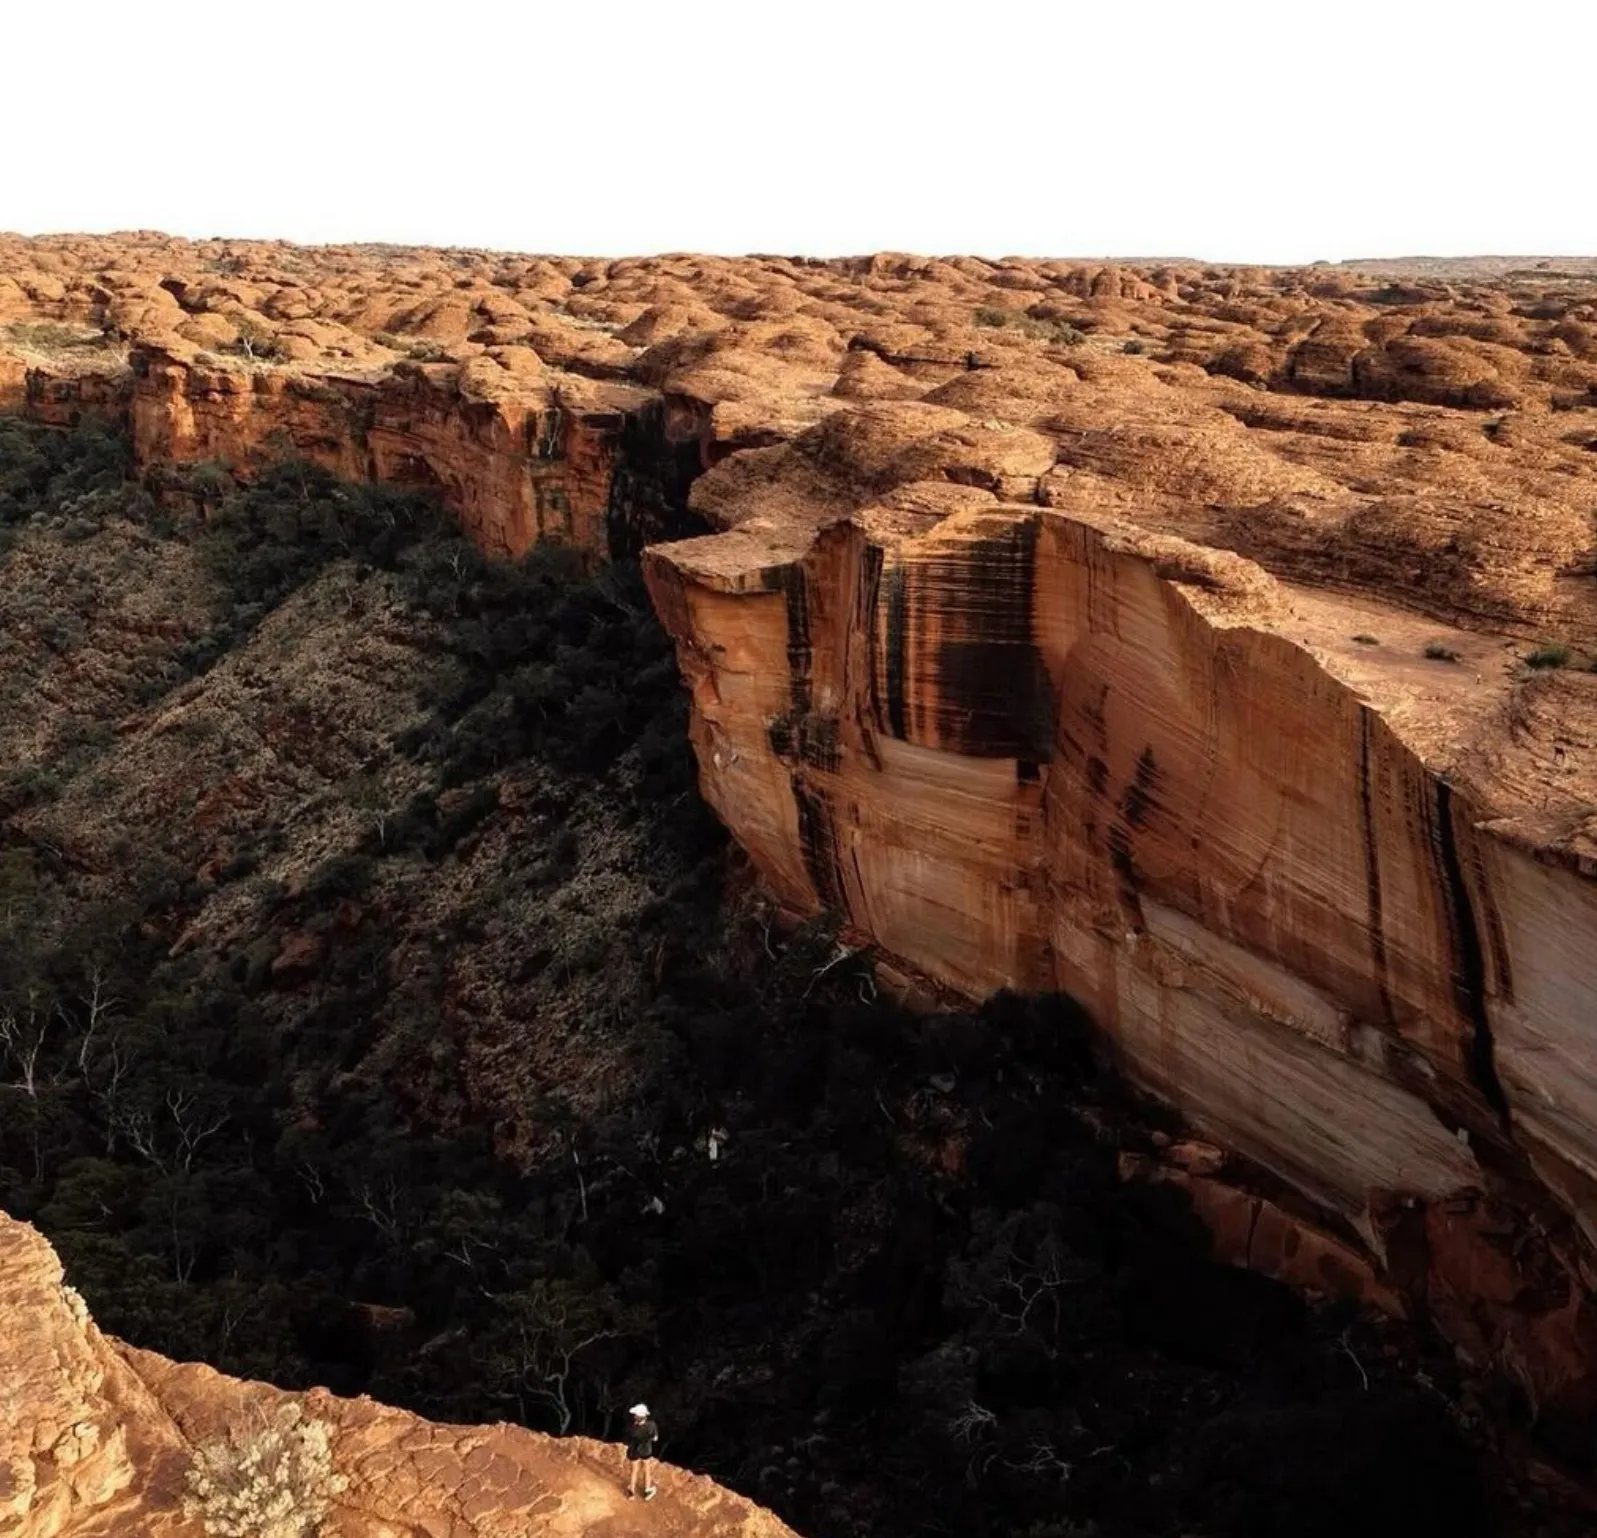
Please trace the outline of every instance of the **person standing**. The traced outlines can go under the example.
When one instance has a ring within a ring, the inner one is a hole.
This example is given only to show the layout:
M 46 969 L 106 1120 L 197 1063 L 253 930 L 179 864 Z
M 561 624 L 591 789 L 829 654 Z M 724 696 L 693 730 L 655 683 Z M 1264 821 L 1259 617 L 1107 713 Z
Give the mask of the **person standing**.
M 644 1500 L 651 1500 L 657 1492 L 652 1480 L 652 1465 L 658 1433 L 658 1426 L 652 1417 L 646 1404 L 640 1402 L 631 1407 L 629 1412 L 630 1420 L 625 1432 L 626 1456 L 629 1466 L 629 1483 L 627 1493 L 629 1498 L 637 1495 L 640 1470 L 643 1484 L 642 1495 Z

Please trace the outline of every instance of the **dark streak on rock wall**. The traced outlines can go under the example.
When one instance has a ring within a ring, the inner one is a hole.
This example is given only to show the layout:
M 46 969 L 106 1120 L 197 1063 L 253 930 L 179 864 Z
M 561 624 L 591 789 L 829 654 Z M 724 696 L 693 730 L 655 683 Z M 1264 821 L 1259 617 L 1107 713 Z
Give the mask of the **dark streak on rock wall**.
M 886 630 L 882 654 L 884 675 L 885 713 L 881 707 L 883 702 L 878 701 L 877 715 L 879 730 L 900 740 L 907 739 L 906 689 L 905 685 L 907 630 L 907 584 L 903 566 L 894 566 L 885 572 L 882 581 L 886 596 Z
M 1377 983 L 1384 1024 L 1388 1029 L 1394 1027 L 1395 1017 L 1389 986 L 1389 967 L 1383 921 L 1383 901 L 1372 787 L 1372 712 L 1361 705 L 1359 713 L 1360 733 L 1360 788 L 1364 858 L 1366 882 L 1366 929 L 1370 939 L 1372 971 Z
M 675 442 L 666 431 L 664 404 L 653 401 L 641 410 L 627 413 L 620 426 L 606 518 L 609 554 L 616 559 L 635 557 L 646 544 L 705 533 L 707 525 L 688 509 L 688 491 L 703 465 L 697 441 Z
M 834 770 L 840 766 L 841 753 L 836 716 L 818 719 L 813 716 L 811 605 L 808 573 L 802 564 L 781 567 L 776 581 L 785 598 L 790 705 L 787 714 L 771 725 L 773 748 L 782 740 L 788 752 L 778 754 L 789 764 L 791 785 L 796 807 L 801 854 L 819 900 L 826 908 L 841 909 L 845 903 L 833 809 L 829 794 L 810 778 L 810 769 Z
M 1454 819 L 1454 788 L 1444 779 L 1435 780 L 1436 833 L 1444 891 L 1450 916 L 1449 933 L 1454 947 L 1453 983 L 1460 1010 L 1473 1032 L 1467 1048 L 1467 1064 L 1475 1086 L 1506 1127 L 1509 1117 L 1508 1101 L 1495 1067 L 1494 1049 L 1486 1008 L 1485 962 L 1473 904 L 1460 859 Z
M 936 727 L 939 744 L 973 756 L 1044 760 L 1050 756 L 1055 738 L 1054 687 L 1031 635 L 1031 610 L 1038 529 L 1035 521 L 1026 519 L 961 551 L 956 560 L 929 562 L 916 573 L 922 581 L 965 594 L 976 601 L 959 615 L 964 634 L 950 634 L 939 640 L 936 667 Z

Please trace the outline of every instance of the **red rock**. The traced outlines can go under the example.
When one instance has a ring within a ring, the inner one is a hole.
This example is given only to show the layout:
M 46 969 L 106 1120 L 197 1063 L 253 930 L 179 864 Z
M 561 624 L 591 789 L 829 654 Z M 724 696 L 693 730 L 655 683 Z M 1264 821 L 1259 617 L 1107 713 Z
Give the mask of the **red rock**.
M 1554 1411 L 1587 1417 L 1597 1411 L 1597 1310 L 1580 1278 L 1571 1274 L 1545 1245 L 1526 1235 L 1519 1215 L 1488 1200 L 1469 1204 L 1432 1204 L 1425 1212 L 1424 1229 L 1428 1252 L 1426 1303 L 1445 1332 L 1477 1360 L 1497 1364 L 1519 1383 L 1536 1415 Z
M 1224 1151 L 1212 1145 L 1188 1139 L 1172 1144 L 1163 1155 L 1167 1161 L 1193 1175 L 1208 1176 L 1218 1174 L 1224 1166 L 1226 1157 Z
M 1402 1297 L 1380 1277 L 1370 1259 L 1355 1247 L 1283 1207 L 1240 1186 L 1161 1163 L 1122 1156 L 1120 1178 L 1174 1185 L 1186 1194 L 1211 1237 L 1215 1258 L 1228 1264 L 1255 1271 L 1300 1290 L 1358 1301 L 1389 1315 L 1402 1318 L 1408 1311 Z M 1175 1156 L 1174 1148 L 1160 1158 Z
M 295 932 L 285 938 L 270 969 L 273 981 L 284 987 L 313 979 L 318 973 L 326 948 L 325 935 L 306 932 Z

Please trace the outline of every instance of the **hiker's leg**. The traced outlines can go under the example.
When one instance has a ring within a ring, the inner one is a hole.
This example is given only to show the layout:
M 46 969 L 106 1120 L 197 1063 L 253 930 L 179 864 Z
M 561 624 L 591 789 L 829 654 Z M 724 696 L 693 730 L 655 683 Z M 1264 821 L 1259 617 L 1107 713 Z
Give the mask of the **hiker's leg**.
M 652 1474 L 652 1459 L 644 1459 L 643 1463 L 644 1467 L 644 1490 L 646 1498 L 653 1495 L 655 1490 Z

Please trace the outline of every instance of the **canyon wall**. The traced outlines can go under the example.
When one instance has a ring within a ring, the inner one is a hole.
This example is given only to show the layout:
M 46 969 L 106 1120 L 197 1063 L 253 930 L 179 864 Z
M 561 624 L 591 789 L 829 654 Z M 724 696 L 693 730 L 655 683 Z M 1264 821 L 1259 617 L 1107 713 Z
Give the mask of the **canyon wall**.
M 551 1438 L 514 1426 L 439 1426 L 366 1399 L 348 1400 L 320 1390 L 291 1394 L 128 1347 L 101 1334 L 64 1278 L 53 1250 L 34 1229 L 0 1214 L 0 1529 L 13 1538 L 98 1538 L 136 1533 L 152 1538 L 200 1538 L 204 1528 L 184 1510 L 185 1475 L 197 1447 L 256 1430 L 289 1405 L 329 1428 L 333 1474 L 344 1480 L 319 1531 L 331 1538 L 515 1538 L 533 1531 L 551 1538 L 630 1532 L 621 1448 L 580 1438 Z M 658 1464 L 659 1496 L 648 1509 L 650 1531 L 696 1538 L 792 1538 L 790 1529 L 764 1510 L 695 1474 Z
M 802 512 L 788 494 L 840 462 L 818 439 L 783 452 L 780 475 L 731 465 L 700 482 L 699 500 L 726 532 L 649 551 L 648 575 L 693 695 L 693 734 L 706 795 L 789 910 L 837 912 L 847 929 L 935 987 L 973 998 L 1000 988 L 1067 991 L 1091 1011 L 1130 1074 L 1374 1260 L 1408 1306 L 1431 1311 L 1467 1353 L 1513 1375 L 1538 1411 L 1584 1418 L 1597 1409 L 1597 1312 L 1593 1308 L 1597 1090 L 1597 895 L 1579 753 L 1597 709 L 1597 678 L 1530 674 L 1499 644 L 1281 581 L 1252 561 L 1094 510 L 1019 504 L 961 482 L 910 483 L 873 499 L 823 483 Z M 901 454 L 924 442 L 913 412 L 897 412 Z M 1460 663 L 1425 657 L 1444 635 Z
M 431 490 L 457 514 L 474 543 L 491 555 L 516 559 L 538 542 L 554 541 L 602 554 L 684 532 L 685 490 L 700 461 L 691 423 L 681 438 L 667 438 L 662 410 L 648 393 L 632 386 L 580 380 L 518 388 L 490 375 L 487 390 L 473 390 L 471 374 L 449 363 L 403 365 L 376 377 L 277 369 L 238 369 L 150 347 L 134 347 L 126 373 L 62 372 L 0 358 L 0 407 L 61 427 L 92 414 L 125 424 L 140 468 L 214 461 L 245 477 L 270 462 L 292 459 L 316 463 L 343 477 Z
M 641 438 L 627 423 L 650 403 L 637 387 L 578 380 L 521 388 L 489 375 L 488 388 L 474 389 L 472 372 L 447 363 L 405 365 L 376 379 L 207 368 L 164 354 L 135 350 L 130 407 L 132 441 L 141 465 L 215 460 L 246 474 L 267 460 L 309 459 L 347 478 L 432 489 L 458 516 L 474 542 L 489 554 L 516 559 L 540 541 L 553 540 L 602 554 L 609 550 L 611 494 L 624 442 Z M 656 524 L 649 533 L 681 532 Z M 641 474 L 634 461 L 625 473 Z

